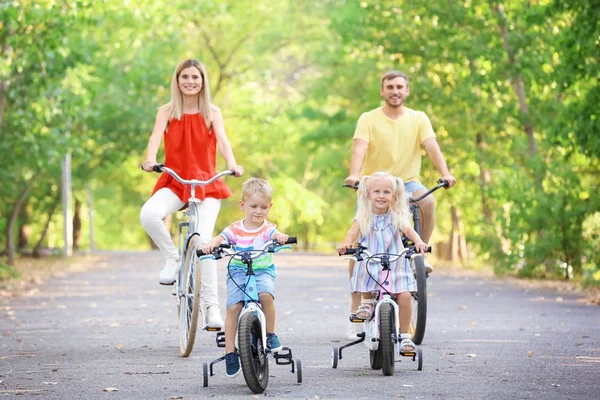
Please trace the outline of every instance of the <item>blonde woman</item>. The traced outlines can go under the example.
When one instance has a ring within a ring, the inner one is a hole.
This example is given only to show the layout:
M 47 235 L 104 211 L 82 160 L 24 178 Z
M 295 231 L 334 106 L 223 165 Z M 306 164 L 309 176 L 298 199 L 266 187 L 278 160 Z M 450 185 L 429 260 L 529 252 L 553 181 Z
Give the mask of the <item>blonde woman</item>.
M 144 170 L 150 173 L 157 162 L 156 157 L 163 138 L 165 149 L 165 166 L 172 169 L 185 179 L 207 180 L 216 174 L 216 149 L 226 161 L 227 169 L 236 171 L 236 176 L 243 176 L 243 167 L 237 164 L 225 131 L 221 111 L 211 103 L 208 77 L 205 68 L 199 61 L 188 59 L 179 64 L 174 71 L 171 82 L 171 100 L 158 109 L 153 130 L 148 143 L 146 157 L 142 164 Z M 159 283 L 165 285 L 173 285 L 179 271 L 180 263 L 179 254 L 168 230 L 162 222 L 163 218 L 182 208 L 187 202 L 190 196 L 189 190 L 164 172 L 155 185 L 151 198 L 143 205 L 140 215 L 141 223 L 166 259 L 166 263 L 159 276 Z M 198 219 L 197 223 L 202 242 L 207 243 L 211 239 L 222 200 L 232 195 L 224 181 L 220 179 L 209 185 L 196 187 L 196 198 L 203 200 L 198 206 Z M 223 328 L 223 321 L 219 310 L 216 262 L 212 260 L 204 260 L 202 269 L 203 277 L 202 281 L 204 302 L 207 306 L 207 326 Z
M 402 233 L 406 234 L 415 244 L 417 251 L 425 252 L 428 247 L 410 225 L 408 202 L 405 193 L 403 180 L 385 172 L 378 172 L 360 179 L 358 192 L 358 208 L 356 218 L 343 242 L 337 249 L 339 254 L 345 254 L 346 250 L 357 242 L 367 247 L 369 252 L 397 254 L 403 249 Z M 360 293 L 362 298 L 355 315 L 360 319 L 369 320 L 374 312 L 372 291 L 378 291 L 383 284 L 389 292 L 394 295 L 399 306 L 399 317 L 402 353 L 416 350 L 408 332 L 411 320 L 411 292 L 416 291 L 416 283 L 408 261 L 401 258 L 390 264 L 390 271 L 383 271 L 378 263 L 359 262 L 355 265 L 350 284 L 352 293 Z

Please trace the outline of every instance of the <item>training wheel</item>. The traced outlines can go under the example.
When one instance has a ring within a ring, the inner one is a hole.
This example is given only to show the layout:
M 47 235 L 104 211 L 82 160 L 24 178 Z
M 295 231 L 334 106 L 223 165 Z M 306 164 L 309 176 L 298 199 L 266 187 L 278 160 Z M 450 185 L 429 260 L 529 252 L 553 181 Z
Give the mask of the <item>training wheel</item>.
M 208 387 L 208 380 L 209 376 L 208 369 L 208 364 L 205 362 L 202 367 L 203 375 L 203 387 Z
M 296 362 L 296 369 L 297 379 L 297 383 L 302 383 L 302 364 L 300 359 L 297 359 Z
M 339 357 L 339 350 L 338 348 L 334 346 L 332 350 L 332 368 L 337 368 Z
M 417 370 L 421 371 L 423 367 L 423 359 L 422 350 L 419 348 L 417 348 L 416 356 L 417 358 Z

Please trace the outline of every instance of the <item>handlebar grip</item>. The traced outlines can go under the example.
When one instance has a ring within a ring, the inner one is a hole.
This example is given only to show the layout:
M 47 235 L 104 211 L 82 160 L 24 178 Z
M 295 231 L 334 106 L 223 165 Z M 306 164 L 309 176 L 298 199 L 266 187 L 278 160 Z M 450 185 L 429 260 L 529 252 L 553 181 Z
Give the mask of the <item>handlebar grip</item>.
M 164 164 L 157 164 L 153 166 L 153 172 L 158 172 L 158 173 L 162 172 L 162 168 L 164 167 Z
M 288 237 L 288 238 L 285 244 L 297 244 L 297 237 Z
M 345 253 L 343 254 L 339 254 L 339 256 L 349 255 L 356 254 L 354 253 L 358 252 L 359 248 L 346 248 Z
M 431 253 L 432 251 L 432 246 L 428 246 L 427 250 L 426 251 L 426 252 Z
M 449 182 L 443 179 L 438 179 L 440 180 L 436 181 L 444 187 L 447 187 L 449 184 Z

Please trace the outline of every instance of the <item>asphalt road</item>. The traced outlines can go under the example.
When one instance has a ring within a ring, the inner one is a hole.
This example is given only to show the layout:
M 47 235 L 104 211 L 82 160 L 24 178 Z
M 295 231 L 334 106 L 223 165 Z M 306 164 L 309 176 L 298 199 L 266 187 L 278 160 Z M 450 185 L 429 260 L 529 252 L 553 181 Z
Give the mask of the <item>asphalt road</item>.
M 367 349 L 361 344 L 345 350 L 336 370 L 331 368 L 331 348 L 345 343 L 348 305 L 346 264 L 338 257 L 306 256 L 295 254 L 277 256 L 279 274 L 277 285 L 278 334 L 284 346 L 289 346 L 303 365 L 303 383 L 298 385 L 288 366 L 271 365 L 269 385 L 264 395 L 252 395 L 241 375 L 232 380 L 225 376 L 223 363 L 218 364 L 207 388 L 202 387 L 201 364 L 219 357 L 224 349 L 215 347 L 214 334 L 199 332 L 193 353 L 188 359 L 179 356 L 176 302 L 170 288 L 160 286 L 156 280 L 162 263 L 157 253 L 125 253 L 113 255 L 92 270 L 54 278 L 19 297 L 0 298 L 0 396 L 24 398 L 66 399 L 242 399 L 262 397 L 316 399 L 600 399 L 600 307 L 587 305 L 576 297 L 518 287 L 505 282 L 475 277 L 456 276 L 438 269 L 429 279 L 429 315 L 426 335 L 422 348 L 424 355 L 424 371 L 417 371 L 415 363 L 405 358 L 396 363 L 396 374 L 390 377 L 370 369 Z M 224 304 L 224 282 L 222 278 L 220 294 Z

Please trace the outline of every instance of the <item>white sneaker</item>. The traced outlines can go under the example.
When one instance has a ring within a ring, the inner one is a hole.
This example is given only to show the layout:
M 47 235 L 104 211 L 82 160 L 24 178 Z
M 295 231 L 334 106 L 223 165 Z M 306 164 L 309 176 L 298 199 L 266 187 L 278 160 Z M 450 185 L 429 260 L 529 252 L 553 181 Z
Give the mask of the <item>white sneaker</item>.
M 363 333 L 364 329 L 364 323 L 355 323 L 349 322 L 346 337 L 349 339 L 353 340 L 357 339 L 359 333 Z
M 164 267 L 161 271 L 159 277 L 159 283 L 162 285 L 173 285 L 176 280 L 180 267 L 180 262 L 172 259 L 168 259 Z
M 224 322 L 221 316 L 218 305 L 212 305 L 207 308 L 206 315 L 206 325 L 211 328 L 218 328 L 222 330 L 224 325 Z

